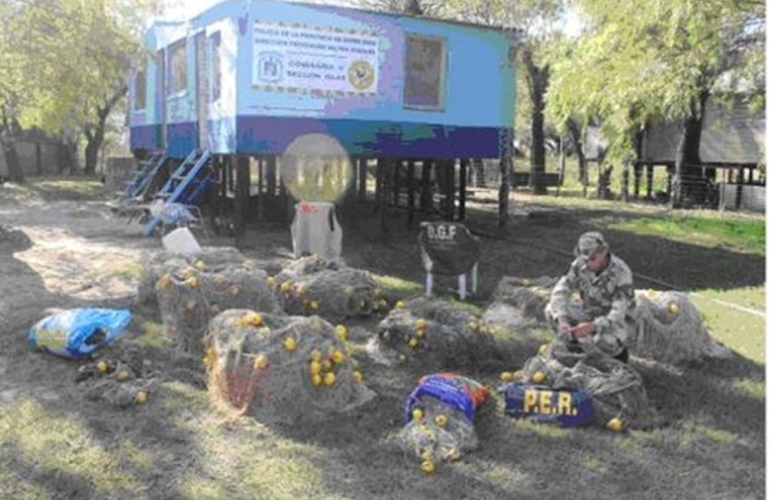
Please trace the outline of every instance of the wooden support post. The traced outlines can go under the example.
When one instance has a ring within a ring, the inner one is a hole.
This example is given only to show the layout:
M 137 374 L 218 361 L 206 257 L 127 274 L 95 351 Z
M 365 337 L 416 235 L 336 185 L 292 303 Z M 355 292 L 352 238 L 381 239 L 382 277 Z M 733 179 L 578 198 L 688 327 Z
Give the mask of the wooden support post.
M 277 185 L 278 181 L 277 176 L 277 159 L 275 155 L 269 155 L 266 159 L 265 171 L 266 175 L 266 180 L 267 198 L 268 202 L 275 199 L 277 195 Z
M 742 196 L 743 186 L 745 181 L 744 176 L 744 168 L 739 166 L 738 171 L 736 191 L 736 210 L 740 210 L 742 206 Z
M 447 200 L 448 183 L 447 176 L 447 168 L 445 160 L 437 160 L 435 166 L 437 182 L 440 196 L 439 210 L 442 217 L 446 220 L 448 211 Z
M 357 194 L 358 201 L 365 201 L 367 192 L 367 159 L 363 157 L 359 157 L 355 162 L 357 166 L 358 185 L 358 189 Z
M 638 200 L 640 196 L 641 178 L 641 174 L 642 166 L 638 163 L 634 163 L 634 173 L 633 171 L 634 179 L 634 199 Z
M 395 159 L 392 164 L 392 193 L 393 197 L 392 199 L 392 203 L 394 207 L 399 207 L 399 198 L 401 191 L 401 173 L 402 169 L 403 161 L 402 159 Z
M 652 199 L 653 194 L 652 189 L 653 191 L 654 166 L 651 164 L 647 164 L 646 167 L 647 184 L 646 188 L 647 194 L 646 199 Z
M 466 217 L 466 190 L 468 169 L 469 161 L 466 157 L 460 160 L 460 174 L 459 178 L 460 182 L 459 191 L 459 202 L 458 221 L 464 221 Z
M 213 207 L 211 213 L 211 226 L 216 228 L 215 219 L 222 215 L 223 201 L 226 201 L 226 187 L 223 181 L 225 171 L 223 159 L 220 155 L 214 155 L 211 160 L 214 176 L 216 180 L 216 184 L 214 187 Z
M 431 169 L 433 166 L 433 160 L 428 159 L 422 161 L 421 191 L 420 194 L 420 209 L 425 212 L 429 210 L 432 204 L 431 191 Z
M 506 226 L 509 218 L 509 198 L 511 186 L 511 177 L 513 170 L 513 153 L 514 149 L 513 140 L 513 129 L 506 129 L 501 131 L 500 139 L 501 143 L 499 169 L 500 167 L 500 185 L 498 193 L 498 226 L 502 227 Z
M 260 222 L 264 219 L 265 203 L 265 157 L 260 156 L 256 159 L 258 172 L 258 187 L 257 210 L 257 218 Z
M 248 208 L 248 197 L 250 185 L 250 175 L 249 168 L 250 158 L 246 156 L 231 157 L 229 158 L 234 158 L 236 162 L 236 175 L 234 209 L 234 228 L 236 235 L 236 247 L 241 247 L 245 233 L 245 219 Z
M 446 221 L 454 221 L 455 217 L 455 199 L 456 189 L 455 180 L 456 170 L 455 172 L 456 163 L 454 159 L 444 162 L 444 167 L 446 174 L 445 181 L 446 179 L 446 195 L 445 199 L 446 203 Z
M 226 167 L 227 177 L 226 182 L 228 190 L 235 193 L 235 176 L 236 164 L 233 160 L 233 156 L 228 156 L 227 169 Z
M 407 185 L 408 195 L 407 193 L 408 201 L 408 225 L 411 226 L 414 220 L 415 204 L 415 184 L 414 180 L 415 170 L 415 162 L 413 159 L 409 159 L 407 165 Z
M 384 162 L 385 162 L 381 156 L 376 159 L 375 180 L 375 202 L 374 206 L 375 210 L 382 210 L 383 198 L 383 187 L 384 169 L 385 171 Z
M 380 184 L 379 188 L 383 191 L 380 195 L 380 226 L 383 231 L 387 229 L 386 224 L 388 212 L 388 201 L 392 187 L 392 180 L 394 160 L 390 158 L 378 158 L 378 176 L 380 179 Z

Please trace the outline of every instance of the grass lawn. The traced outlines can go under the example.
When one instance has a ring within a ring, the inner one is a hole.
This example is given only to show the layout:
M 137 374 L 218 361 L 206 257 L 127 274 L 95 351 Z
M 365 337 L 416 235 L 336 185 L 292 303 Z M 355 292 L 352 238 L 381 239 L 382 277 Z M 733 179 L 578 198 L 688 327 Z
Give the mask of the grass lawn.
M 378 324 L 390 311 L 344 321 L 350 332 L 348 359 L 358 362 L 365 383 L 377 396 L 364 406 L 317 420 L 269 421 L 236 416 L 212 403 L 201 356 L 177 351 L 156 308 L 137 308 L 128 332 L 102 355 L 139 363 L 142 383 L 152 383 L 148 401 L 119 407 L 91 395 L 85 384 L 74 382 L 82 363 L 28 351 L 25 328 L 8 329 L 0 355 L 0 499 L 167 500 L 433 500 L 437 499 L 598 500 L 764 500 L 766 479 L 765 349 L 765 288 L 758 273 L 745 268 L 764 255 L 764 218 L 739 214 L 683 213 L 648 206 L 547 197 L 536 199 L 547 213 L 514 223 L 510 239 L 487 238 L 484 251 L 500 264 L 481 278 L 492 283 L 504 276 L 539 277 L 564 267 L 566 255 L 549 253 L 546 247 L 561 249 L 568 255 L 576 235 L 589 227 L 641 236 L 626 244 L 638 260 L 669 242 L 677 242 L 675 263 L 652 258 L 647 271 L 661 278 L 686 266 L 697 268 L 714 255 L 720 259 L 718 278 L 689 291 L 710 332 L 737 354 L 727 359 L 716 358 L 676 366 L 630 361 L 643 378 L 647 397 L 666 424 L 653 429 L 610 432 L 603 421 L 581 428 L 563 428 L 510 418 L 501 411 L 501 395 L 473 422 L 479 445 L 455 462 L 440 463 L 432 474 L 421 473 L 419 459 L 399 447 L 395 436 L 404 428 L 404 403 L 421 376 L 447 369 L 431 363 L 431 351 L 398 341 L 406 355 L 402 363 L 384 365 L 369 354 L 368 343 L 379 336 Z M 37 189 L 68 224 L 67 229 L 42 233 L 43 220 L 17 225 L 37 240 L 28 251 L 3 254 L 0 264 L 6 298 L 37 285 L 30 309 L 47 307 L 45 283 L 25 258 L 43 260 L 40 247 L 55 244 L 68 252 L 50 255 L 52 268 L 70 265 L 73 241 L 81 241 L 95 260 L 109 258 L 122 246 L 152 244 L 108 235 L 115 222 L 105 216 L 104 231 L 80 232 L 83 221 L 72 207 L 97 188 L 49 182 Z M 390 305 L 422 294 L 418 253 L 412 233 L 402 238 L 363 239 L 351 252 L 378 281 Z M 501 370 L 517 370 L 550 338 L 550 331 L 521 329 L 514 335 L 499 335 L 491 347 L 507 354 L 502 361 L 465 374 L 493 389 L 499 387 Z M 260 232 L 260 246 L 245 255 L 261 265 L 274 264 L 263 259 L 287 235 Z M 108 265 L 104 280 L 138 281 L 141 273 L 134 261 Z M 60 278 L 68 291 L 92 270 L 85 264 Z M 483 313 L 486 303 L 457 304 L 451 312 Z M 742 276 L 735 286 L 716 286 L 734 273 Z M 39 203 L 8 207 L 17 217 Z M 307 385 L 297 390 L 328 390 Z M 455 351 L 457 358 L 470 353 Z

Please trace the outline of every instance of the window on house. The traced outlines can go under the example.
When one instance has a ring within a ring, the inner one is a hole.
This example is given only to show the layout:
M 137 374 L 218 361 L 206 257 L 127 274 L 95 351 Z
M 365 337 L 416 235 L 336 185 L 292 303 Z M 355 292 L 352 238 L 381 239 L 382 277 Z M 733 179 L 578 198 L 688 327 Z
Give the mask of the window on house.
M 221 45 L 221 32 L 217 32 L 210 35 L 211 47 L 211 101 L 214 102 L 220 99 L 221 95 L 222 76 Z
M 445 40 L 441 38 L 410 34 L 406 37 L 405 68 L 405 81 L 403 101 L 405 108 L 432 110 L 444 110 L 444 91 L 446 64 L 446 51 Z
M 187 68 L 186 45 L 186 38 L 176 42 L 169 47 L 169 59 L 170 75 L 169 94 L 175 94 L 184 91 L 187 87 Z
M 141 69 L 136 71 L 134 78 L 134 110 L 144 110 L 147 106 L 147 102 L 146 98 L 147 94 L 147 82 L 145 70 Z

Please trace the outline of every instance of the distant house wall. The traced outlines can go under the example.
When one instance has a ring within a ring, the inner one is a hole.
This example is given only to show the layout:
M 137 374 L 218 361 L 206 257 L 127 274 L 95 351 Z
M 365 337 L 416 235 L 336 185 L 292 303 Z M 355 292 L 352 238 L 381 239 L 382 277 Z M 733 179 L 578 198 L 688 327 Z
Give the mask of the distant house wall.
M 758 164 L 765 154 L 765 118 L 764 111 L 751 111 L 745 102 L 737 101 L 733 107 L 711 104 L 707 105 L 704 117 L 704 123 L 700 147 L 701 162 L 730 165 L 748 164 Z M 682 135 L 681 124 L 668 122 L 654 124 L 646 130 L 640 161 L 647 163 L 672 163 L 676 161 L 678 144 Z
M 46 140 L 18 139 L 15 144 L 20 163 L 25 176 L 53 175 L 59 172 L 58 166 L 64 153 L 64 146 L 57 142 Z M 0 175 L 5 176 L 9 175 L 5 159 L 5 155 L 0 153 Z
M 740 186 L 735 184 L 724 184 L 722 187 L 720 205 L 727 209 L 742 209 L 761 212 L 765 212 L 766 202 L 766 189 L 764 186 L 746 185 Z M 738 193 L 740 189 L 740 207 L 738 204 Z

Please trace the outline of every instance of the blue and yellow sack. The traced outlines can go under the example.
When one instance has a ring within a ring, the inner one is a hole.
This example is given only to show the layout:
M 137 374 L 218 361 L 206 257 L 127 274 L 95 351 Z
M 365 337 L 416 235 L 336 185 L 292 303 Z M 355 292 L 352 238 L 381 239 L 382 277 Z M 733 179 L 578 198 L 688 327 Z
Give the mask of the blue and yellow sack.
M 77 359 L 84 358 L 99 348 L 112 342 L 121 335 L 131 320 L 132 316 L 130 311 L 122 310 L 91 308 L 77 308 L 48 316 L 37 322 L 28 332 L 28 344 L 31 349 L 52 353 L 60 356 Z
M 512 383 L 502 386 L 501 390 L 505 399 L 505 413 L 517 418 L 525 418 L 533 421 L 556 424 L 565 427 L 576 427 L 590 422 L 594 415 L 593 401 L 592 397 L 588 392 L 578 389 L 554 389 L 549 386 L 523 383 Z

